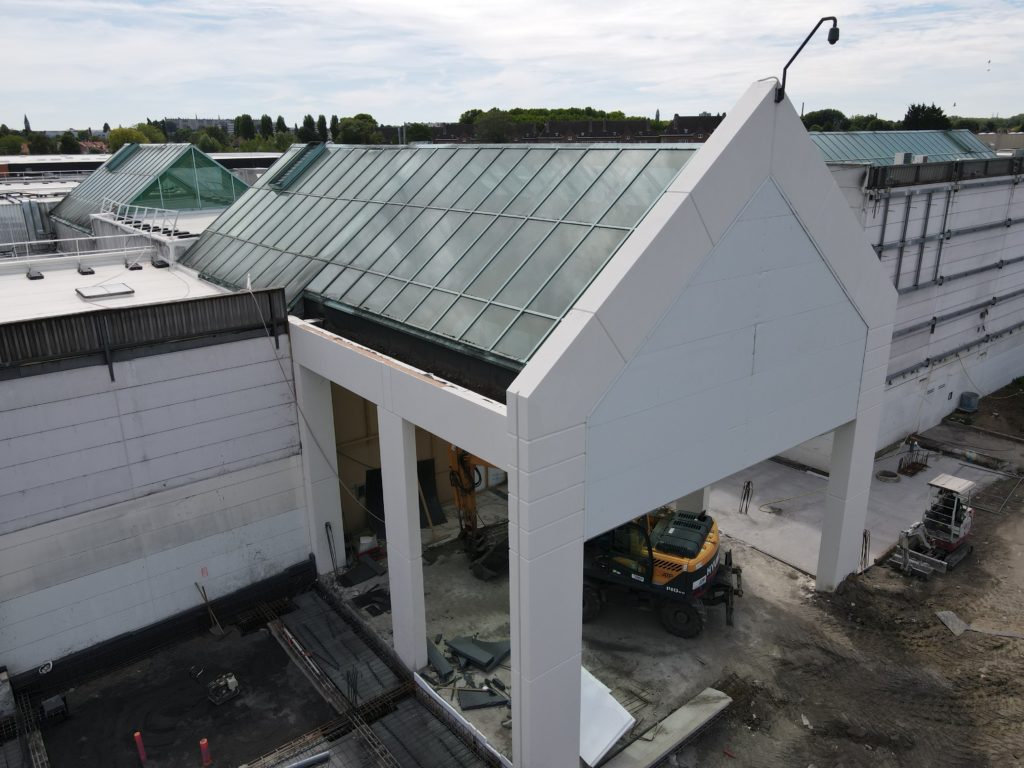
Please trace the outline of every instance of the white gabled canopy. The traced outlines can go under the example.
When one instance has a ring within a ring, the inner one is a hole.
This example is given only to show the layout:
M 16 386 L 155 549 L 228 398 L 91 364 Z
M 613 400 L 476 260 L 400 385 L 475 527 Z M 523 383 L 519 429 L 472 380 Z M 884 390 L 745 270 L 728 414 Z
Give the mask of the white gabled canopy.
M 884 369 L 896 296 L 841 193 L 790 103 L 774 104 L 774 81 L 760 81 L 750 88 L 707 143 L 687 165 L 509 389 L 519 439 L 527 444 L 569 430 L 579 434 L 561 461 L 585 454 L 585 536 L 589 537 L 853 419 L 879 368 Z

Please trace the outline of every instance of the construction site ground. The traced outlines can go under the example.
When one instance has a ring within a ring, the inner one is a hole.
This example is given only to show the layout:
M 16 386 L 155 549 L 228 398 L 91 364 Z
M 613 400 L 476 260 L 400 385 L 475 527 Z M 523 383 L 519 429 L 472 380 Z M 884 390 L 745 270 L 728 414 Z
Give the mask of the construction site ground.
M 633 738 L 660 721 L 707 686 L 719 688 L 735 699 L 724 715 L 670 758 L 667 765 L 845 768 L 888 766 L 989 766 L 1001 768 L 1024 765 L 1024 640 L 989 636 L 970 631 L 956 638 L 934 615 L 948 609 L 975 626 L 1024 631 L 1024 490 L 1013 473 L 986 472 L 946 456 L 903 488 L 902 494 L 919 485 L 899 518 L 918 519 L 927 501 L 927 479 L 942 470 L 979 479 L 973 553 L 955 571 L 921 582 L 879 565 L 849 579 L 836 594 L 817 594 L 812 577 L 763 550 L 725 534 L 723 540 L 743 569 L 744 597 L 737 601 L 734 627 L 726 627 L 723 607 L 710 609 L 702 636 L 684 641 L 665 632 L 655 612 L 632 604 L 609 604 L 583 631 L 583 663 L 638 720 Z M 426 548 L 424 570 L 428 634 L 448 638 L 465 635 L 496 639 L 509 637 L 508 581 L 504 576 L 485 583 L 472 577 L 459 540 Z M 511 730 L 502 725 L 509 713 L 502 707 L 462 713 L 505 755 L 511 754 Z M 943 426 L 945 440 L 973 445 L 978 433 L 955 424 Z M 382 635 L 390 634 L 389 615 L 369 619 Z M 494 672 L 505 684 L 510 682 L 507 664 Z M 770 500 L 774 491 L 769 485 L 762 492 Z
M 146 768 L 174 768 L 201 765 L 199 739 L 206 738 L 216 765 L 237 766 L 311 730 L 336 716 L 274 638 L 263 629 L 242 636 L 234 627 L 222 638 L 205 633 L 170 645 L 127 666 L 112 670 L 74 688 L 69 695 L 70 718 L 43 729 L 44 740 L 52 767 L 95 766 L 134 768 L 140 763 L 131 734 L 141 731 L 147 753 Z M 240 684 L 240 695 L 218 706 L 207 699 L 207 683 L 225 672 L 234 672 Z

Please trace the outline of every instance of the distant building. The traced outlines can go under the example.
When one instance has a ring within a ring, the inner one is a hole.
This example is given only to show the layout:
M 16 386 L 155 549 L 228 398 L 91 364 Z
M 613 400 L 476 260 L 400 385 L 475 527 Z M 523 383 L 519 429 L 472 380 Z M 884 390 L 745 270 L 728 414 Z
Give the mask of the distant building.
M 612 119 L 598 118 L 570 121 L 547 121 L 541 125 L 533 123 L 511 123 L 508 140 L 512 142 L 545 143 L 604 142 L 627 143 L 654 143 L 671 142 L 704 143 L 725 115 L 675 116 L 666 128 L 656 128 L 649 119 Z M 475 125 L 462 123 L 438 123 L 429 125 L 433 143 L 478 143 Z M 379 126 L 385 143 L 399 143 L 401 126 Z
M 166 117 L 163 119 L 165 132 L 169 139 L 174 136 L 180 128 L 186 128 L 195 131 L 211 127 L 217 127 L 221 129 L 229 136 L 234 136 L 234 120 L 218 118 L 198 118 Z

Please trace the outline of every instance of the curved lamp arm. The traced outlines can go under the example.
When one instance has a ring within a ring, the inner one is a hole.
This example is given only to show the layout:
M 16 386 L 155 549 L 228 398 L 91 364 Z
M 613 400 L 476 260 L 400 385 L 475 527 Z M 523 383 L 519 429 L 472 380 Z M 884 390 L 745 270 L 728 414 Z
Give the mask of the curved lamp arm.
M 828 34 L 828 41 L 830 45 L 834 45 L 839 39 L 839 31 L 837 18 L 833 16 L 822 17 L 808 35 L 784 67 L 781 85 L 776 88 L 775 101 L 777 103 L 781 102 L 785 96 L 787 70 L 816 32 L 824 22 L 831 21 L 832 25 Z

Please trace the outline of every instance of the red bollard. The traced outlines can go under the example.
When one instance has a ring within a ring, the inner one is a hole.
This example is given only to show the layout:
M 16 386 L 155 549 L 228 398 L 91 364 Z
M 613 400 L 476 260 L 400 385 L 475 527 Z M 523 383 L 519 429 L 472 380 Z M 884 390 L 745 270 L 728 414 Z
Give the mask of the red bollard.
M 210 752 L 207 738 L 200 739 L 199 744 L 202 760 L 202 764 L 205 768 L 212 765 L 213 761 Z
M 146 754 L 141 734 L 141 732 L 137 731 L 133 734 L 141 766 L 146 764 Z

